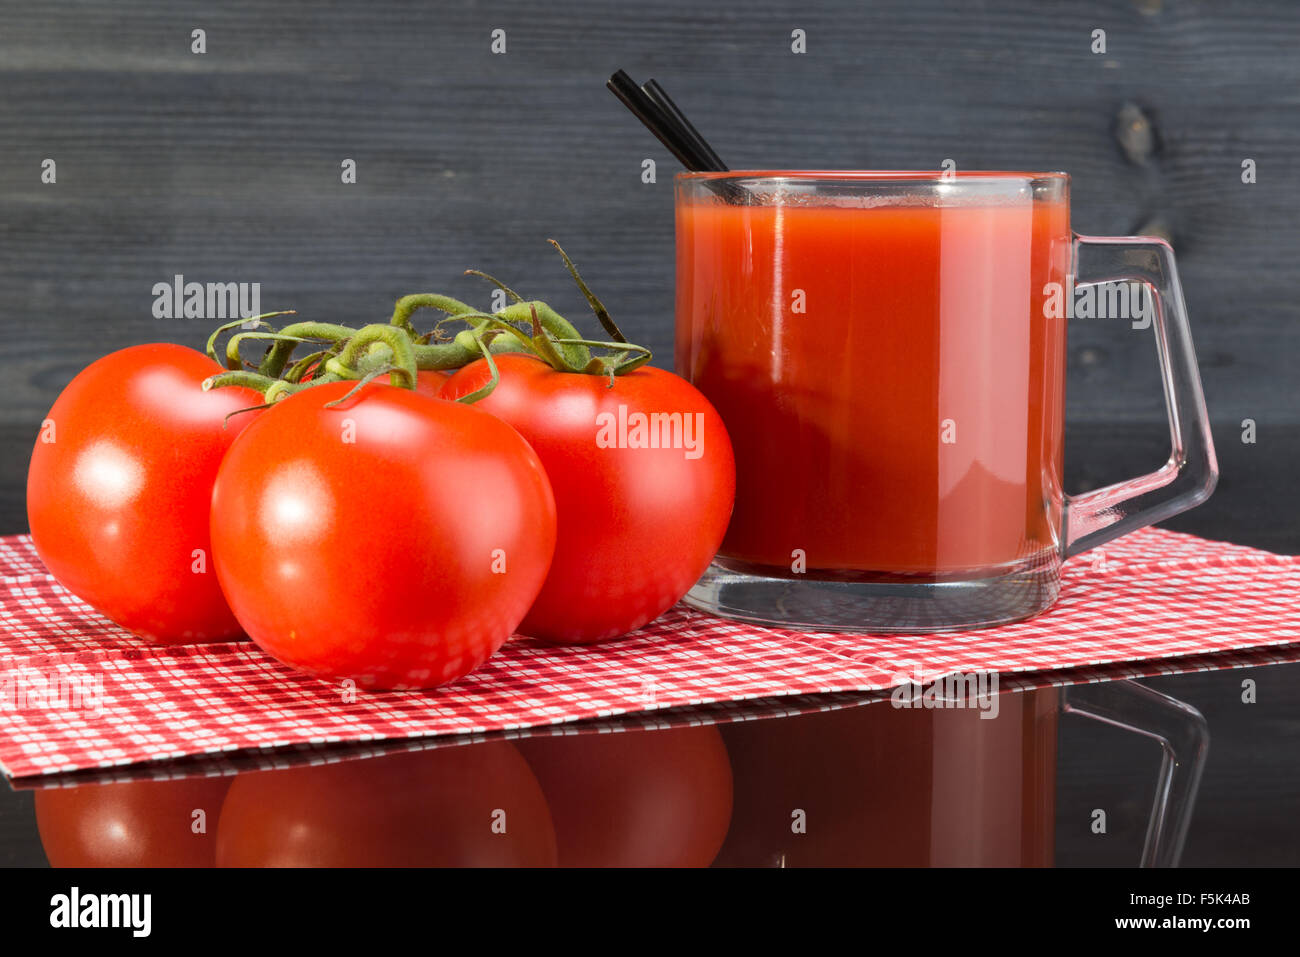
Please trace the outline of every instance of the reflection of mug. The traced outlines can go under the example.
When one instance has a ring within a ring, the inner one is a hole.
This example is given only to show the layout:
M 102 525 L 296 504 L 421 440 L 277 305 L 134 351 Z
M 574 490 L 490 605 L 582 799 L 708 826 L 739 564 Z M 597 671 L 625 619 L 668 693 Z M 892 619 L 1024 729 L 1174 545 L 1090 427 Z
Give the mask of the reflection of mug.
M 732 828 L 718 862 L 724 866 L 1050 866 L 1054 861 L 1057 692 L 1049 691 L 1002 695 L 996 718 L 985 720 L 978 709 L 897 709 L 887 701 L 825 713 L 723 727 L 737 783 Z
M 1160 741 L 1163 758 L 1140 861 L 1145 866 L 1175 866 L 1180 858 L 1209 744 L 1205 720 L 1192 707 L 1132 681 L 1116 681 L 1002 694 L 996 700 L 959 699 L 902 708 L 885 701 L 823 713 L 723 726 L 736 784 L 732 826 L 717 864 L 752 866 L 1051 866 L 1055 855 L 1057 731 L 1061 713 L 1089 718 Z
M 1058 173 L 731 172 L 677 176 L 677 368 L 715 404 L 730 431 L 738 464 L 735 512 L 717 560 L 687 599 L 705 610 L 750 620 L 826 628 L 910 631 L 993 624 L 1033 616 L 1056 600 L 1061 558 L 1199 504 L 1212 490 L 1218 473 L 1172 250 L 1158 239 L 1073 237 L 1069 228 L 1068 176 Z M 1075 285 L 1114 284 L 1101 299 L 1142 310 L 1135 324 L 1153 325 L 1170 414 L 1174 451 L 1165 467 L 1151 474 L 1073 498 L 1062 493 L 1066 317 L 1074 309 Z

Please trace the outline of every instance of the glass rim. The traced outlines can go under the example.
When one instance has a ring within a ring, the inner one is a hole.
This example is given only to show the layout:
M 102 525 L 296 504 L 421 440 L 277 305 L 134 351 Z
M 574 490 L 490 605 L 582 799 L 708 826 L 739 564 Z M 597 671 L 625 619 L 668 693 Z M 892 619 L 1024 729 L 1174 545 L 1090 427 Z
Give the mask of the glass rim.
M 1055 180 L 1068 182 L 1071 176 L 1064 171 L 936 170 L 754 170 L 705 171 L 681 171 L 673 179 L 685 181 L 715 181 L 739 179 L 780 180 L 823 180 L 872 183 L 878 182 L 947 183 L 976 180 L 1030 181 Z

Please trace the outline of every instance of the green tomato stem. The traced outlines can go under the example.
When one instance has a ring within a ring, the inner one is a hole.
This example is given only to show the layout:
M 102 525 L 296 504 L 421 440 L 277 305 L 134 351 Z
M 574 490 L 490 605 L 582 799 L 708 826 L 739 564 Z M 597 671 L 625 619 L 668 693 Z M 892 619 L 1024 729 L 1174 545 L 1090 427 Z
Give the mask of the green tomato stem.
M 516 303 L 497 312 L 495 317 L 505 321 L 531 324 L 535 314 L 543 329 L 554 339 L 566 339 L 579 340 L 581 336 L 577 329 L 566 319 L 540 299 Z M 562 347 L 564 361 L 562 365 L 572 371 L 581 370 L 590 359 L 590 353 L 584 345 Z
M 219 361 L 215 343 L 222 333 L 237 327 L 242 327 L 250 323 L 254 329 L 263 328 L 273 332 L 275 328 L 263 320 L 282 315 L 292 315 L 297 313 L 293 310 L 282 310 L 263 314 L 253 317 L 237 319 L 219 326 L 211 335 L 207 341 L 205 352 L 213 361 Z M 242 363 L 236 362 L 235 366 L 227 366 L 228 368 L 237 369 L 242 367 Z
M 258 367 L 258 371 L 266 375 L 277 377 L 282 374 L 294 349 L 299 343 L 320 341 L 338 343 L 350 338 L 356 332 L 352 328 L 337 324 L 314 322 L 300 322 L 285 327 L 274 337 L 266 336 L 274 340 Z M 234 336 L 228 345 L 229 350 L 241 336 Z
M 414 337 L 416 333 L 409 318 L 417 309 L 430 308 L 452 315 L 460 315 L 476 312 L 473 307 L 453 297 L 431 293 L 420 293 L 401 297 L 396 303 L 390 324 L 404 329 Z
M 620 343 L 627 341 L 603 304 L 594 294 L 583 280 L 574 263 L 555 239 L 546 240 L 557 250 L 570 274 L 583 294 L 596 317 L 611 338 Z
M 489 381 L 482 387 L 464 396 L 458 397 L 456 401 L 468 404 L 472 404 L 488 396 L 494 391 L 500 380 L 500 374 L 491 350 L 488 344 L 484 342 L 481 336 L 477 331 L 472 334 L 488 367 L 490 376 Z
M 339 353 L 325 360 L 325 371 L 343 379 L 361 379 L 380 368 L 387 367 L 392 385 L 415 389 L 417 378 L 415 346 L 406 331 L 390 324 L 377 323 L 364 326 L 348 339 Z
M 263 394 L 279 380 L 261 374 L 250 370 L 230 370 L 209 377 L 202 382 L 201 387 L 205 392 L 218 388 L 235 386 L 252 389 Z
M 520 295 L 500 280 L 493 276 L 477 269 L 467 269 L 464 274 L 477 276 L 486 280 L 494 285 L 501 290 L 515 303 L 520 303 L 524 301 Z

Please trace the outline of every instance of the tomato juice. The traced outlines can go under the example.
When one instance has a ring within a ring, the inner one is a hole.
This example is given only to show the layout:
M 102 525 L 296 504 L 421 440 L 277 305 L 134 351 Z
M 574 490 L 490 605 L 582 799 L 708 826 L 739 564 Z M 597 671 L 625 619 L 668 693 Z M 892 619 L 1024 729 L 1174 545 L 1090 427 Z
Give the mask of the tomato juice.
M 718 559 L 724 566 L 776 577 L 808 576 L 836 580 L 936 580 L 990 576 L 1060 550 L 1065 320 L 1044 317 L 1046 284 L 1067 282 L 1071 242 L 1067 198 L 1043 200 L 1028 192 L 945 205 L 942 195 L 821 201 L 797 190 L 784 197 L 737 202 L 703 190 L 685 193 L 678 187 L 676 368 L 702 391 L 722 415 L 735 448 L 737 479 L 735 510 Z

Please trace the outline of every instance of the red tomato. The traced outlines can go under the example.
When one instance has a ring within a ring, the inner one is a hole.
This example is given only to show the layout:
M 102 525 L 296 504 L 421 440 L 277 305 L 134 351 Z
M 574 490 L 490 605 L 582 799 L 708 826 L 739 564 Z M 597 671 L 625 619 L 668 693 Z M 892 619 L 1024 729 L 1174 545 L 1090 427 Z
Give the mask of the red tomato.
M 732 775 L 726 751 L 717 729 L 709 725 L 682 729 L 529 737 L 518 744 L 537 776 L 548 801 L 555 827 L 561 867 L 706 867 L 713 861 L 727 834 L 732 805 Z
M 548 480 L 536 455 L 511 427 L 478 409 L 374 382 L 337 408 L 325 404 L 344 396 L 355 384 L 340 381 L 314 387 L 283 399 L 245 430 L 222 463 L 212 497 L 213 550 L 218 577 L 237 618 L 258 646 L 283 662 L 320 677 L 351 678 L 368 688 L 431 688 L 469 673 L 499 648 L 518 626 L 545 578 L 555 543 L 555 507 Z
M 211 641 L 239 637 L 240 629 L 222 595 L 211 566 L 208 515 L 213 480 L 226 449 L 257 414 L 249 413 L 225 419 L 230 413 L 262 404 L 257 392 L 239 387 L 202 392 L 201 381 L 222 369 L 202 353 L 174 344 L 153 344 L 122 349 L 96 361 L 75 377 L 56 400 L 37 439 L 28 473 L 27 510 L 35 548 L 52 575 L 67 588 L 121 626 L 142 637 L 161 642 Z
M 54 867 L 210 867 L 214 864 L 217 824 L 223 800 L 232 780 L 229 776 L 165 781 L 139 781 L 39 790 L 34 797 L 38 831 L 49 863 Z
M 558 372 L 535 358 L 517 354 L 496 356 L 501 378 L 494 391 L 475 405 L 513 424 L 535 449 L 550 476 L 556 499 L 559 532 L 550 576 L 520 629 L 526 635 L 559 643 L 592 643 L 618 637 L 647 624 L 678 601 L 707 567 L 722 540 L 731 513 L 735 486 L 734 457 L 723 423 L 705 397 L 681 377 L 647 366 L 609 382 L 606 377 Z M 474 392 L 491 378 L 485 360 L 479 360 L 461 369 L 443 388 L 443 397 L 454 398 Z M 644 447 L 653 432 L 659 447 Z M 658 428 L 638 428 L 643 418 Z M 666 420 L 647 418 L 654 414 L 676 417 Z
M 432 397 L 438 397 L 443 386 L 455 370 L 418 370 L 415 392 Z
M 536 778 L 516 749 L 509 742 L 493 741 L 376 758 L 240 775 L 234 783 L 225 802 L 218 827 L 217 865 L 230 867 L 505 866 L 547 867 L 556 864 L 555 836 L 547 806 Z

